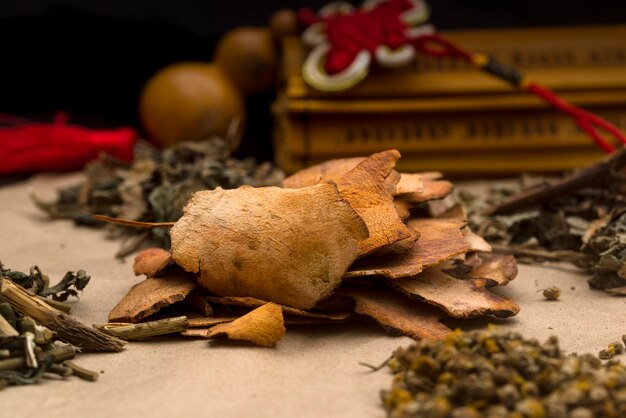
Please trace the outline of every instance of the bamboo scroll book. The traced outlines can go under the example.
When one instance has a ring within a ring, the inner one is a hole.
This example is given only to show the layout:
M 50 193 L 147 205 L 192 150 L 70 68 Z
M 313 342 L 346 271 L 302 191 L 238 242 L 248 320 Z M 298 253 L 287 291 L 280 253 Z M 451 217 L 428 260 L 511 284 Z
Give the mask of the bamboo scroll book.
M 320 92 L 308 86 L 301 76 L 301 67 L 307 51 L 298 37 L 290 37 L 283 42 L 282 85 L 274 106 L 275 126 L 274 143 L 277 163 L 289 173 L 327 159 L 364 155 L 390 148 L 397 148 L 404 155 L 399 165 L 401 170 L 440 170 L 448 173 L 509 174 L 520 172 L 546 172 L 580 167 L 598 159 L 603 154 L 568 116 L 550 108 L 539 99 L 524 92 L 514 90 L 506 83 L 477 70 L 460 60 L 420 56 L 407 68 L 392 70 L 374 69 L 364 81 L 348 91 L 333 93 Z M 565 99 L 608 119 L 621 129 L 626 129 L 626 26 L 587 26 L 532 29 L 449 31 L 441 34 L 465 48 L 490 55 L 506 65 L 516 68 L 555 91 Z

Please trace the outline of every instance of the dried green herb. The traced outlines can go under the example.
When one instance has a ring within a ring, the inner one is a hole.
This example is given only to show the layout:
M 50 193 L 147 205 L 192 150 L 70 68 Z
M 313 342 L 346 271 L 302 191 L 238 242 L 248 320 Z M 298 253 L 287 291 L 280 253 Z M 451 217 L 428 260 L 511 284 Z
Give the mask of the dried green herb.
M 284 177 L 282 172 L 268 163 L 257 164 L 253 159 L 240 160 L 231 156 L 227 141 L 220 138 L 215 138 L 202 142 L 184 142 L 159 152 L 142 143 L 137 148 L 134 161 L 130 164 L 119 161 L 105 154 L 84 169 L 86 179 L 80 184 L 60 189 L 55 203 L 45 202 L 34 196 L 33 201 L 52 218 L 72 219 L 78 225 L 101 226 L 105 224 L 92 218 L 91 214 L 101 214 L 113 217 L 148 222 L 175 222 L 182 216 L 182 208 L 194 191 L 218 188 L 230 189 L 245 185 L 257 187 L 279 185 Z M 124 239 L 118 257 L 124 257 L 145 243 L 169 248 L 169 236 L 166 230 L 158 229 L 146 230 L 109 224 L 110 237 Z
M 457 331 L 442 341 L 422 340 L 410 347 L 397 349 L 388 365 L 394 374 L 392 389 L 381 392 L 383 404 L 391 418 L 418 417 L 594 417 L 618 417 L 626 415 L 626 366 L 614 361 L 603 363 L 591 354 L 566 356 L 561 351 L 556 337 L 550 337 L 543 345 L 533 339 L 527 339 L 514 332 L 490 329 L 486 331 L 466 333 Z
M 83 269 L 76 272 L 67 272 L 61 280 L 55 286 L 50 286 L 50 280 L 48 276 L 42 273 L 38 266 L 34 266 L 30 268 L 29 273 L 25 273 L 17 271 L 12 271 L 4 267 L 0 261 L 0 276 L 8 278 L 25 289 L 44 298 L 52 296 L 53 300 L 59 302 L 65 302 L 71 296 L 78 297 L 78 291 L 82 291 L 86 287 L 89 282 L 90 278 Z
M 590 287 L 605 290 L 615 294 L 626 295 L 626 176 L 622 169 L 626 158 L 626 151 L 622 150 L 609 158 L 576 173 L 557 179 L 522 177 L 516 182 L 494 184 L 486 197 L 466 192 L 457 192 L 457 199 L 466 204 L 471 228 L 493 245 L 495 251 L 515 254 L 521 262 L 532 262 L 552 260 L 570 262 L 590 272 L 593 276 L 589 281 Z

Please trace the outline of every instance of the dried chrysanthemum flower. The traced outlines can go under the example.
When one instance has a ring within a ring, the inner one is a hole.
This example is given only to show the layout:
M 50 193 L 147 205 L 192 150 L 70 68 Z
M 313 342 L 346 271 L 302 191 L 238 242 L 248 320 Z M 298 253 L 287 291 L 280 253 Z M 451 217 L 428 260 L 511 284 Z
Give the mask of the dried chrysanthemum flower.
M 560 288 L 559 288 L 555 286 L 551 286 L 543 290 L 543 296 L 548 300 L 553 301 L 559 299 L 561 292 Z

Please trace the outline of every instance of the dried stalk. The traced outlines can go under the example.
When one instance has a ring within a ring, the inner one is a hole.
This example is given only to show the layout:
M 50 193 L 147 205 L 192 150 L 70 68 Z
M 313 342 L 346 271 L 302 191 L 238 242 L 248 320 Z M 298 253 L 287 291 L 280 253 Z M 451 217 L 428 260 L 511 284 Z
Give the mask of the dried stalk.
M 4 278 L 0 280 L 0 293 L 11 305 L 17 311 L 32 318 L 56 333 L 60 339 L 83 349 L 105 351 L 121 351 L 126 342 L 119 339 L 86 326 L 67 314 L 53 308 L 8 279 Z
M 113 323 L 98 325 L 94 325 L 94 328 L 127 341 L 141 339 L 161 335 L 176 333 L 185 331 L 189 326 L 189 322 L 186 316 L 180 316 L 142 323 L 132 324 L 127 324 Z
M 515 246 L 501 246 L 492 244 L 492 249 L 494 253 L 505 254 L 510 254 L 515 256 L 528 257 L 541 260 L 563 262 L 569 262 L 578 266 L 584 266 L 593 261 L 594 259 L 591 255 L 574 251 L 563 250 L 557 251 L 551 251 L 539 249 L 532 249 Z
M 98 380 L 99 376 L 97 372 L 81 367 L 70 361 L 65 361 L 62 365 L 71 370 L 71 373 L 76 376 L 85 380 L 94 382 Z
M 619 170 L 626 166 L 626 147 L 622 147 L 617 151 L 599 162 L 593 165 L 552 184 L 536 186 L 521 192 L 513 196 L 501 203 L 486 210 L 484 215 L 496 215 L 514 212 L 570 193 L 602 181 L 606 179 Z
M 5 318 L 1 315 L 0 316 L 0 337 L 7 336 L 16 336 L 20 335 L 18 333 Z

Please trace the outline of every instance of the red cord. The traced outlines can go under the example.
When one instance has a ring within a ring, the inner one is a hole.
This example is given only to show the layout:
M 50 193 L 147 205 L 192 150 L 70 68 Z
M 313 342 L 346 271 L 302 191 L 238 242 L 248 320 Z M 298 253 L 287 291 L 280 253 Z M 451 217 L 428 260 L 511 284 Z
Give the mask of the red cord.
M 414 7 L 414 3 L 409 0 L 389 0 L 378 4 L 371 10 L 357 10 L 347 15 L 334 15 L 323 18 L 318 17 L 309 9 L 302 9 L 298 15 L 299 22 L 305 27 L 318 23 L 326 23 L 326 39 L 331 46 L 323 69 L 329 74 L 337 74 L 349 67 L 361 50 L 368 50 L 373 54 L 378 46 L 385 45 L 394 50 L 405 44 L 413 45 L 416 50 L 426 55 L 437 57 L 454 57 L 463 59 L 473 64 L 476 55 L 459 47 L 452 42 L 435 34 L 427 35 L 411 38 L 407 36 L 407 25 L 401 18 L 402 13 Z M 505 74 L 491 71 L 490 72 L 539 97 L 555 108 L 569 115 L 583 131 L 589 134 L 596 144 L 606 152 L 613 152 L 616 148 L 601 135 L 600 129 L 616 138 L 621 144 L 626 144 L 626 136 L 615 126 L 604 119 L 569 103 L 559 97 L 549 89 L 534 82 L 523 84 L 521 75 L 515 73 L 516 79 Z

